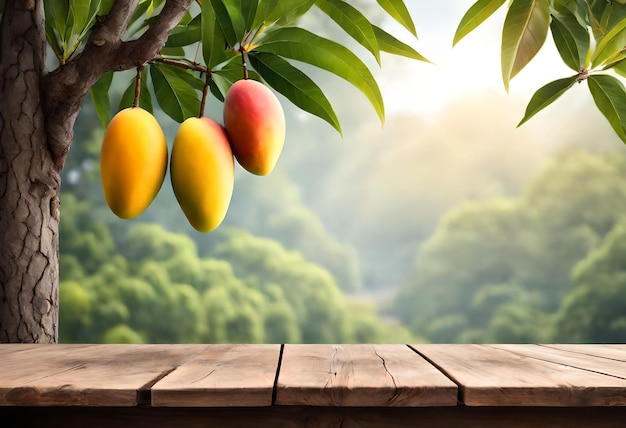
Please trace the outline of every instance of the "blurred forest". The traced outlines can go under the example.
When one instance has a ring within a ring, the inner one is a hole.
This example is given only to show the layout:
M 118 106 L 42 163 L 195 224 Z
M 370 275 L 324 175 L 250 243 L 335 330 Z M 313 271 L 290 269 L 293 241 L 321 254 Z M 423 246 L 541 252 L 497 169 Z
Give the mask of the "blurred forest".
M 210 234 L 200 234 L 189 227 L 174 199 L 168 177 L 152 207 L 136 220 L 122 221 L 108 211 L 100 188 L 98 158 L 102 132 L 91 106 L 87 103 L 76 128 L 76 143 L 64 171 L 61 232 L 61 284 L 60 341 L 65 342 L 217 342 L 324 343 L 433 341 L 438 342 L 626 342 L 626 153 L 606 129 L 606 141 L 588 138 L 584 126 L 577 132 L 555 133 L 556 142 L 545 148 L 529 141 L 531 131 L 515 130 L 518 140 L 494 141 L 493 135 L 512 133 L 496 120 L 489 130 L 468 116 L 468 102 L 461 102 L 443 111 L 439 122 L 426 123 L 418 118 L 393 117 L 382 132 L 354 127 L 350 132 L 371 137 L 358 143 L 342 141 L 330 130 L 297 117 L 297 112 L 288 109 L 290 128 L 286 150 L 274 174 L 258 178 L 238 168 L 233 199 L 224 224 Z M 493 99 L 472 100 L 487 106 Z M 173 122 L 165 132 L 176 132 Z
M 331 127 L 283 102 L 287 119 L 287 142 L 276 169 L 267 177 L 255 177 L 237 166 L 234 196 L 223 224 L 209 235 L 196 232 L 188 224 L 174 198 L 168 177 L 152 206 L 134 221 L 120 220 L 109 212 L 102 193 L 98 168 L 102 131 L 91 103 L 87 100 L 75 127 L 75 142 L 63 172 L 60 274 L 60 342 L 144 343 L 209 342 L 267 343 L 550 342 L 626 342 L 626 149 L 586 98 L 583 102 L 573 94 L 564 95 L 566 109 L 551 109 L 519 129 L 514 129 L 528 99 L 486 91 L 460 97 L 430 116 L 407 113 L 390 115 L 383 128 L 358 91 L 321 72 L 309 72 L 330 97 L 345 130 L 343 139 Z M 178 125 L 156 111 L 170 145 Z M 120 98 L 131 78 L 123 73 L 113 82 Z M 206 115 L 219 120 L 222 106 L 217 100 L 207 107 Z

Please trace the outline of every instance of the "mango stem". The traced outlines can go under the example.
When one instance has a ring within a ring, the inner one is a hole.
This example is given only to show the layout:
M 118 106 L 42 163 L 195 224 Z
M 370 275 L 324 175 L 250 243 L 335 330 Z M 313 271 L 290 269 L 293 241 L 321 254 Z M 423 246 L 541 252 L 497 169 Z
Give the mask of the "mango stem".
M 199 116 L 197 117 L 201 118 L 204 117 L 204 114 L 207 96 L 211 79 L 211 74 L 209 73 L 205 73 L 205 84 L 203 88 L 203 90 L 200 107 Z
M 242 65 L 243 71 L 243 76 L 244 80 L 247 80 L 248 78 L 248 72 L 246 58 L 246 52 L 242 45 L 239 50 L 241 54 Z
M 141 74 L 143 69 L 143 65 L 141 65 L 137 67 L 137 69 L 135 81 L 135 91 L 134 96 L 133 107 L 138 107 L 139 105 L 141 82 Z

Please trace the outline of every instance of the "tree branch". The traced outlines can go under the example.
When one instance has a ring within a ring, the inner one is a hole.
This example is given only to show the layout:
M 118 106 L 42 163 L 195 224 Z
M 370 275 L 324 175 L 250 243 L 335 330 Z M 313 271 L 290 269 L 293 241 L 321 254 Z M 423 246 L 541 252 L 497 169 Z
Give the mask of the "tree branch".
M 125 42 L 120 47 L 116 60 L 118 69 L 123 69 L 132 68 L 156 57 L 165 44 L 169 35 L 172 30 L 181 20 L 193 0 L 167 0 L 161 12 L 156 20 L 146 31 L 141 37 L 136 40 Z
M 95 25 L 81 53 L 46 76 L 44 83 L 44 111 L 46 115 L 49 146 L 57 166 L 61 169 L 68 153 L 73 135 L 73 126 L 88 91 L 101 75 L 109 71 L 119 71 L 133 68 L 155 57 L 164 45 L 170 32 L 182 19 L 192 0 L 167 0 L 161 12 L 142 36 L 135 40 L 124 42 L 122 40 L 139 0 L 116 0 L 105 20 Z

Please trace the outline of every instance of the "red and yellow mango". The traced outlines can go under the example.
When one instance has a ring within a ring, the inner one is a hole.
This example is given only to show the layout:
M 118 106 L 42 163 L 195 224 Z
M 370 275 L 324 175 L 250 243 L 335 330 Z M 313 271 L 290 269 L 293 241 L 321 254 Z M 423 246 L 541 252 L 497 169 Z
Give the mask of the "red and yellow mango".
M 249 172 L 258 175 L 267 175 L 272 171 L 280 155 L 284 144 L 286 129 L 284 112 L 279 101 L 272 91 L 260 82 L 252 80 L 239 80 L 232 85 L 225 96 L 223 117 L 225 126 L 234 155 L 240 165 Z

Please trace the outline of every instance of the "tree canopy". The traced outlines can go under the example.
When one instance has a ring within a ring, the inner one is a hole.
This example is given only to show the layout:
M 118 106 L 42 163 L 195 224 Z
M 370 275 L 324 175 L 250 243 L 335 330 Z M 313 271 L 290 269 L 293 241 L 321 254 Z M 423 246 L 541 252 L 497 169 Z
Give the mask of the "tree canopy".
M 298 19 L 314 9 L 335 23 L 381 65 L 381 51 L 423 61 L 429 61 L 411 46 L 367 18 L 360 1 L 354 5 L 342 0 L 302 0 L 241 2 L 221 0 L 192 3 L 171 30 L 164 47 L 157 55 L 140 64 L 143 94 L 138 103 L 150 112 L 157 105 L 177 122 L 198 114 L 204 83 L 193 72 L 208 73 L 211 95 L 222 101 L 231 84 L 245 76 L 264 81 L 300 108 L 322 119 L 341 133 L 341 126 L 335 111 L 322 89 L 295 64 L 302 63 L 318 67 L 338 76 L 361 91 L 382 121 L 385 116 L 382 94 L 367 61 L 344 46 L 299 26 Z M 504 87 L 532 61 L 550 35 L 564 64 L 575 73 L 544 85 L 532 96 L 520 125 L 556 100 L 576 83 L 586 81 L 596 105 L 622 140 L 626 141 L 626 107 L 622 101 L 626 92 L 618 77 L 626 73 L 624 42 L 626 35 L 626 9 L 624 1 L 586 0 L 575 1 L 563 0 L 479 0 L 469 8 L 459 23 L 453 38 L 453 46 L 461 41 L 506 4 L 507 10 L 501 37 L 501 67 Z M 60 64 L 80 60 L 80 47 L 89 41 L 92 26 L 117 11 L 113 0 L 82 2 L 64 1 L 46 3 L 46 38 Z M 125 38 L 145 38 L 172 7 L 164 0 L 140 0 L 126 25 Z M 136 85 L 132 80 L 113 111 L 109 93 L 114 72 L 105 72 L 90 90 L 102 123 L 106 125 L 114 111 L 132 105 Z M 380 8 L 409 33 L 417 37 L 416 26 L 403 1 L 378 1 Z

